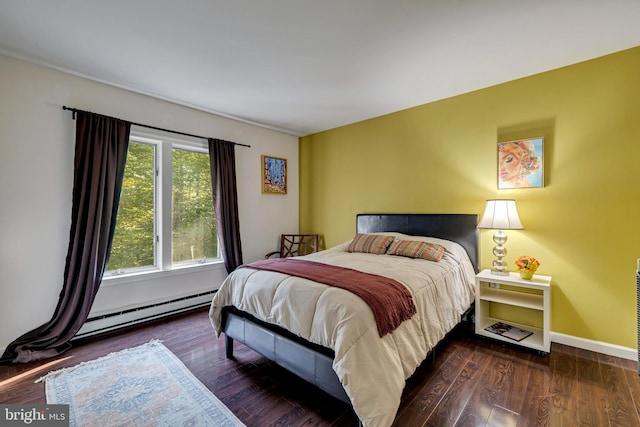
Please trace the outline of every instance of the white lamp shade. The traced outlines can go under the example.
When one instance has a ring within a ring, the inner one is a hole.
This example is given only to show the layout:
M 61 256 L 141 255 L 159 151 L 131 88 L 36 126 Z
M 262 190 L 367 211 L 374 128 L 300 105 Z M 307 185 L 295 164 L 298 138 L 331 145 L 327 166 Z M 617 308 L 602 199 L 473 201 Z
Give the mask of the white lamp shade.
M 495 229 L 501 230 L 512 229 L 524 229 L 524 228 L 519 218 L 515 202 L 514 200 L 487 200 L 486 207 L 478 228 Z

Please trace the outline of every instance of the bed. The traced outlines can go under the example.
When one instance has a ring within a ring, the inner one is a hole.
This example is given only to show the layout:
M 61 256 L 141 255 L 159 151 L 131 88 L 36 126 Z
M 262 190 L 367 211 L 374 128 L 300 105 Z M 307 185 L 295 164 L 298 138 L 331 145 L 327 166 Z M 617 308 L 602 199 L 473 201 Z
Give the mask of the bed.
M 347 251 L 353 247 L 351 241 L 314 254 L 298 257 L 294 261 L 328 264 L 390 278 L 403 284 L 410 292 L 415 303 L 415 314 L 383 336 L 372 310 L 361 298 L 348 291 L 304 278 L 294 277 L 282 273 L 251 268 L 239 268 L 228 276 L 214 297 L 209 313 L 216 336 L 225 335 L 228 357 L 232 357 L 234 340 L 242 343 L 339 399 L 350 404 L 365 427 L 387 427 L 393 423 L 406 381 L 446 334 L 452 330 L 470 310 L 474 297 L 473 292 L 474 276 L 478 269 L 477 242 L 477 215 L 457 214 L 358 214 L 356 220 L 356 234 L 392 236 L 395 242 L 424 242 L 443 249 L 444 256 L 437 262 L 403 256 Z

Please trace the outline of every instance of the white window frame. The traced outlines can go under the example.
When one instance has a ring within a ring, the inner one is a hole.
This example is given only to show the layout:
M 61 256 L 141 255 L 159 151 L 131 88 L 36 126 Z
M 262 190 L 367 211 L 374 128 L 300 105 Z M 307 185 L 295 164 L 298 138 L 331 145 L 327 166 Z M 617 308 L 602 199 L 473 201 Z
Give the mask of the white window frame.
M 155 161 L 154 222 L 155 245 L 154 256 L 154 266 L 144 267 L 137 267 L 120 271 L 106 271 L 103 278 L 103 284 L 112 285 L 132 282 L 149 279 L 155 276 L 163 277 L 203 270 L 225 268 L 218 243 L 218 257 L 201 260 L 173 264 L 172 259 L 172 156 L 173 148 L 208 154 L 208 147 L 207 142 L 200 139 L 175 138 L 175 136 L 161 132 L 151 133 L 132 126 L 129 140 L 138 143 L 153 145 L 155 149 L 154 163 Z

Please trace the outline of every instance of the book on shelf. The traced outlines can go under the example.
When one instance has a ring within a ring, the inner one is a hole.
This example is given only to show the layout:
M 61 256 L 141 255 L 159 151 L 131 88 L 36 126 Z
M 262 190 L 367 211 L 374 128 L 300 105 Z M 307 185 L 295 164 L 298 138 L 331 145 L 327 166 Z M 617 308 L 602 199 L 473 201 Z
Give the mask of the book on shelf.
M 503 322 L 498 322 L 485 328 L 488 331 L 505 337 L 516 341 L 520 341 L 524 339 L 533 334 L 533 332 L 518 328 Z

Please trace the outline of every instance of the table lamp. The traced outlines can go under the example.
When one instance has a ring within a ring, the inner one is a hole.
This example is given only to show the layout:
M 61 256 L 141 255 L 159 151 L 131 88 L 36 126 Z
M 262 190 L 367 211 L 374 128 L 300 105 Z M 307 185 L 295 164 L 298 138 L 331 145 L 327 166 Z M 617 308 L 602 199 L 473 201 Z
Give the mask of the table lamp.
M 506 264 L 503 259 L 506 255 L 507 251 L 503 244 L 507 242 L 507 234 L 502 230 L 520 229 L 524 229 L 518 215 L 515 200 L 487 200 L 484 213 L 478 225 L 478 228 L 485 229 L 492 229 L 497 230 L 493 237 L 493 239 L 496 244 L 492 252 L 497 258 L 493 261 L 491 273 L 497 275 L 508 275 Z

